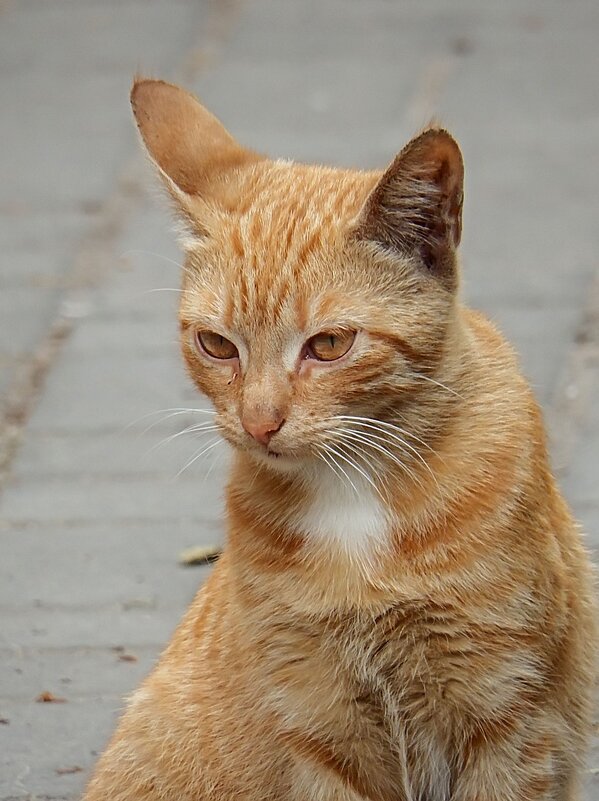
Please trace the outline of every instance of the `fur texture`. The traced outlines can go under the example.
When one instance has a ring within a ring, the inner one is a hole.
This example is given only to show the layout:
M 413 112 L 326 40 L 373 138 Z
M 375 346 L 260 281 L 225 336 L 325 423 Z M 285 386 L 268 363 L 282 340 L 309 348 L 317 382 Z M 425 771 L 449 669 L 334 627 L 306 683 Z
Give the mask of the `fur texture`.
M 182 351 L 192 380 L 215 404 L 217 425 L 236 451 L 227 494 L 227 547 L 152 673 L 136 692 L 88 787 L 86 801 L 541 801 L 573 801 L 589 730 L 597 635 L 590 566 L 577 529 L 549 471 L 542 418 L 510 348 L 489 322 L 460 304 L 456 252 L 461 233 L 462 159 L 455 141 L 443 130 L 428 130 L 411 142 L 383 174 L 274 162 L 240 147 L 213 117 L 183 90 L 157 81 L 139 80 L 131 97 L 141 136 L 189 230 L 180 314 Z M 329 361 L 315 358 L 317 346 L 337 355 L 354 336 L 349 351 Z M 214 347 L 235 357 L 209 355 Z

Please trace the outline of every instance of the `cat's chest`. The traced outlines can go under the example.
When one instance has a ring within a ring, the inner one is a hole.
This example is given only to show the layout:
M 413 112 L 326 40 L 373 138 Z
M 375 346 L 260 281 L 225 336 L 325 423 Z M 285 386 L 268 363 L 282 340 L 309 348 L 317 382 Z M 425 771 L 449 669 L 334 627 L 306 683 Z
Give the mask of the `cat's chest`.
M 334 476 L 326 475 L 312 485 L 306 500 L 295 516 L 294 525 L 309 541 L 338 548 L 350 555 L 368 557 L 369 553 L 384 548 L 388 540 L 389 524 L 388 514 L 376 488 L 359 476 L 351 476 L 351 482 L 342 483 Z
M 326 743 L 334 754 L 342 782 L 349 783 L 343 766 L 355 764 L 364 775 L 377 778 L 368 781 L 364 798 L 425 798 L 429 801 L 446 801 L 449 787 L 448 712 L 436 686 L 441 677 L 428 659 L 431 655 L 422 632 L 412 628 L 408 619 L 390 615 L 381 617 L 336 619 L 328 620 L 319 636 L 314 630 L 302 658 L 289 659 L 285 674 L 287 681 L 284 693 L 278 685 L 276 703 L 282 705 L 279 710 L 281 720 L 293 721 L 294 730 L 309 733 L 316 743 Z

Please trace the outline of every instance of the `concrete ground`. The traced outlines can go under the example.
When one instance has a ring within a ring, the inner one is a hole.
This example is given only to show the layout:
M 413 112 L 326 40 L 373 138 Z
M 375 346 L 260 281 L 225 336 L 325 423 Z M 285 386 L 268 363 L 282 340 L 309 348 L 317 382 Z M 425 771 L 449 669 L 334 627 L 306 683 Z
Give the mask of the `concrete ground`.
M 208 569 L 177 566 L 181 548 L 221 537 L 224 447 L 172 480 L 194 453 L 199 443 L 183 436 L 151 449 L 190 422 L 185 414 L 160 421 L 157 410 L 199 404 L 183 374 L 176 346 L 175 293 L 151 291 L 178 287 L 178 255 L 170 225 L 138 148 L 128 106 L 128 88 L 134 70 L 179 81 L 194 90 L 244 143 L 277 156 L 367 167 L 384 166 L 410 135 L 435 115 L 454 131 L 463 147 L 468 172 L 463 256 L 465 297 L 496 319 L 521 352 L 523 365 L 546 409 L 556 469 L 594 550 L 599 546 L 599 227 L 599 94 L 599 4 L 590 1 L 395 0 L 56 0 L 0 0 L 0 255 L 0 799 L 76 799 L 128 693 L 147 672 Z M 587 800 L 599 798 L 597 748 L 589 765 Z M 43 692 L 65 700 L 61 703 L 36 703 Z

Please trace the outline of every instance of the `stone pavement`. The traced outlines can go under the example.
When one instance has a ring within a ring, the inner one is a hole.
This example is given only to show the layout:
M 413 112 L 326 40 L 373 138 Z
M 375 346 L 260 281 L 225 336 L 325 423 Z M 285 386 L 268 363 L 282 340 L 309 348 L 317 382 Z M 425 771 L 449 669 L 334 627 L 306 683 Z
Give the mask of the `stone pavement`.
M 465 297 L 495 318 L 517 346 L 549 419 L 554 457 L 567 493 L 588 533 L 589 547 L 599 547 L 599 228 L 599 109 L 597 97 L 599 4 L 582 0 L 482 1 L 294 0 L 0 0 L 0 96 L 3 108 L 0 188 L 0 545 L 0 799 L 76 799 L 128 693 L 146 673 L 207 570 L 178 567 L 181 548 L 221 537 L 221 491 L 226 455 L 221 445 L 173 480 L 201 444 L 184 436 L 154 447 L 195 420 L 183 414 L 160 421 L 157 410 L 199 404 L 183 374 L 176 346 L 175 306 L 176 290 L 178 253 L 148 169 L 140 157 L 128 106 L 128 90 L 134 70 L 179 81 L 195 90 L 243 143 L 278 156 L 368 167 L 385 165 L 411 134 L 435 115 L 454 131 L 463 146 L 468 173 L 463 256 Z M 587 800 L 599 798 L 598 749 L 590 765 Z M 65 699 L 64 703 L 35 703 L 44 691 Z

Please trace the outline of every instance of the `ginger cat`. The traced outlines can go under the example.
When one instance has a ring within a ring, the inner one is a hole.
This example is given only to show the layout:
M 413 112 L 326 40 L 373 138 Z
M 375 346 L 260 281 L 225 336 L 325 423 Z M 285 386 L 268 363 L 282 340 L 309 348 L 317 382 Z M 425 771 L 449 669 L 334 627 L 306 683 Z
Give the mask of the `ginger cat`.
M 133 698 L 88 787 L 86 801 L 570 801 L 575 798 L 590 724 L 597 636 L 591 569 L 576 526 L 550 474 L 540 411 L 518 369 L 514 353 L 490 323 L 461 304 L 456 250 L 460 241 L 463 168 L 459 147 L 445 130 L 429 129 L 409 143 L 383 174 L 276 162 L 241 147 L 189 93 L 161 81 L 137 80 L 132 91 L 132 106 L 143 141 L 189 231 L 180 315 L 181 345 L 190 376 L 215 405 L 218 427 L 236 452 L 227 492 L 228 537 L 224 552 L 157 665 Z

